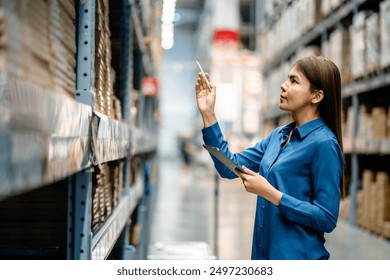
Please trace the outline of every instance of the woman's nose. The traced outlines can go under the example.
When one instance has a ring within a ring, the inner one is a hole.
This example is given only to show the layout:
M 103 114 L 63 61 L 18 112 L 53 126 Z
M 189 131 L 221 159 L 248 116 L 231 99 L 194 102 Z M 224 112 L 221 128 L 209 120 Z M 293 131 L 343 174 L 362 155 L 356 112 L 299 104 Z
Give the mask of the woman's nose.
M 286 91 L 285 83 L 282 83 L 280 86 L 280 88 L 283 92 Z

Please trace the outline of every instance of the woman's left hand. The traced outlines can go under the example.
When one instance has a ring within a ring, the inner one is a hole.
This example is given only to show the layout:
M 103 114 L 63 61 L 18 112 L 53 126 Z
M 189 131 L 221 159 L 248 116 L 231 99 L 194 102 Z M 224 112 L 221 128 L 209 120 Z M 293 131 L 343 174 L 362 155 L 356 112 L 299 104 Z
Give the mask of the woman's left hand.
M 238 173 L 245 187 L 246 191 L 263 197 L 276 205 L 279 205 L 282 195 L 282 193 L 276 189 L 269 183 L 267 179 L 266 179 L 258 173 L 254 172 L 243 165 L 242 167 L 245 173 L 239 172 Z

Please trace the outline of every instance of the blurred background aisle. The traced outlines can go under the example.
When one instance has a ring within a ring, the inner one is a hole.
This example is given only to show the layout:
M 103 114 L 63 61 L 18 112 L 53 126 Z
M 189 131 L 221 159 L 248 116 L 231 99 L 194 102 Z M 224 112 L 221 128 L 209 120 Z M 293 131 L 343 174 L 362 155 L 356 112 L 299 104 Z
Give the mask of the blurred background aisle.
M 232 151 L 239 151 L 262 139 L 275 128 L 291 121 L 290 116 L 278 108 L 280 86 L 296 59 L 310 54 L 330 57 L 340 69 L 342 80 L 344 153 L 346 158 L 347 198 L 341 202 L 338 228 L 326 237 L 332 259 L 390 259 L 390 32 L 390 0 L 56 0 L 0 0 L 0 259 L 160 259 L 167 258 L 250 259 L 255 197 L 245 192 L 238 180 L 217 180 L 210 158 L 201 145 L 202 123 L 196 105 L 194 88 L 198 70 L 194 60 L 199 61 L 218 87 L 217 108 L 218 120 Z
M 216 82 L 222 105 L 218 108 L 224 130 L 229 140 L 232 149 L 240 149 L 261 138 L 276 125 L 289 122 L 289 118 L 275 108 L 278 89 L 278 81 L 282 81 L 293 59 L 286 59 L 294 53 L 295 44 L 291 50 L 280 45 L 294 39 L 294 33 L 287 36 L 289 24 L 303 30 L 307 28 L 292 20 L 293 16 L 288 17 L 287 12 L 296 13 L 294 0 L 285 4 L 270 0 L 261 5 L 255 1 L 232 1 L 228 4 L 239 10 L 228 24 L 222 14 L 233 12 L 228 8 L 223 9 L 217 4 L 203 3 L 204 10 L 199 9 L 204 1 L 177 1 L 177 14 L 184 16 L 175 23 L 175 43 L 171 49 L 165 51 L 162 62 L 160 104 L 162 119 L 159 132 L 158 155 L 160 170 L 155 215 L 152 225 L 152 248 L 157 243 L 160 247 L 165 242 L 186 248 L 184 241 L 206 242 L 219 259 L 246 259 L 250 257 L 255 202 L 255 198 L 243 190 L 239 180 L 219 180 L 219 195 L 217 203 L 214 194 L 215 181 L 211 162 L 207 155 L 199 156 L 201 142 L 200 133 L 201 125 L 194 95 L 194 85 L 198 70 L 193 60 L 200 60 Z M 379 9 L 379 2 L 357 6 L 357 10 L 347 1 L 339 4 L 322 1 L 321 12 L 330 14 L 330 20 L 318 23 L 319 6 L 306 6 L 312 14 L 303 25 L 312 25 L 317 23 L 318 29 L 340 22 L 336 29 L 314 40 L 314 31 L 302 40 L 306 47 L 293 57 L 313 53 L 333 57 L 342 71 L 346 94 L 344 105 L 348 110 L 348 119 L 353 119 L 353 103 L 356 89 L 347 85 L 355 74 L 347 66 L 347 62 L 342 59 L 344 55 L 356 57 L 357 53 L 350 55 L 346 48 L 355 48 L 346 42 L 345 26 L 348 22 L 339 13 L 348 10 L 358 18 L 364 13 L 363 9 Z M 357 214 L 347 199 L 341 210 L 341 215 L 337 229 L 327 236 L 327 246 L 333 259 L 390 259 L 390 243 L 386 239 L 366 228 L 354 226 L 352 220 Z M 353 135 L 351 122 L 346 124 L 345 132 L 347 168 L 361 168 L 368 166 L 361 153 L 353 153 L 350 140 Z M 213 23 L 216 29 L 237 30 L 240 47 L 234 48 L 234 37 L 225 37 L 225 44 L 233 46 L 220 47 L 215 30 L 213 45 L 204 44 L 205 39 L 211 36 L 208 27 Z M 190 138 L 194 149 L 194 162 L 189 169 L 183 169 L 179 148 L 182 138 Z M 269 25 L 284 31 L 287 38 L 272 37 L 272 29 L 254 32 L 253 28 Z M 375 170 L 387 170 L 384 163 L 385 158 L 378 158 L 371 154 Z M 261 60 L 263 75 L 258 75 L 252 65 L 258 65 L 257 53 Z M 203 176 L 199 176 L 199 163 L 209 169 Z M 375 56 L 368 40 L 367 45 L 367 57 Z M 349 170 L 349 183 L 352 189 L 357 182 L 351 182 L 354 171 Z M 385 3 L 381 3 L 382 22 L 386 16 Z M 166 249 L 180 254 L 180 249 L 166 245 Z M 367 25 L 365 41 L 370 39 L 371 28 Z M 382 82 L 377 91 L 385 91 L 388 83 Z M 250 96 L 251 90 L 263 97 L 259 100 Z M 266 58 L 277 52 L 280 47 L 281 57 Z M 245 90 L 245 79 L 249 79 L 251 88 Z M 243 97 L 236 97 L 234 90 L 243 93 Z M 270 40 L 280 41 L 269 48 Z M 256 127 L 245 127 L 245 122 L 250 122 Z M 306 1 L 295 1 L 300 3 L 303 10 Z M 251 106 L 244 103 L 246 98 L 252 102 Z M 279 24 L 277 15 L 279 11 L 282 15 Z M 360 166 L 354 165 L 356 155 Z M 260 33 L 265 37 L 260 39 L 255 35 Z M 354 40 L 361 35 L 351 35 Z M 175 219 L 164 219 L 164 217 L 178 217 Z M 218 205 L 218 217 L 214 206 Z M 220 7 L 224 12 L 216 12 Z M 352 209 L 349 219 L 347 213 Z M 389 200 L 387 192 L 385 200 Z M 360 121 L 366 122 L 361 116 Z M 329 41 L 323 40 L 329 36 Z M 258 113 L 252 114 L 253 109 Z

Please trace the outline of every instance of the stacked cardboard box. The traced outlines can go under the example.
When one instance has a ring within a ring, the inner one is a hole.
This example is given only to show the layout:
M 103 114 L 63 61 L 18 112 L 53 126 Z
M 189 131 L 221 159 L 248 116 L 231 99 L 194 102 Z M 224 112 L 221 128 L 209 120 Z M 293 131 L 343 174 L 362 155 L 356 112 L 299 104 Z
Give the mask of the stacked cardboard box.
M 32 82 L 37 85 L 47 88 L 51 88 L 50 59 L 48 32 L 48 26 L 49 18 L 47 5 L 44 0 L 35 1 L 33 6 L 31 1 L 19 0 L 13 2 L 5 1 L 0 1 L 0 68 L 15 77 Z
M 350 201 L 350 197 L 348 196 L 346 197 L 340 201 L 339 216 L 341 218 L 347 220 L 349 217 Z
M 74 97 L 75 93 L 76 74 L 75 73 L 76 61 L 75 57 L 76 53 L 76 43 L 75 39 L 76 33 L 76 28 L 74 24 L 76 17 L 75 5 L 74 0 L 49 0 L 50 14 L 50 22 L 49 26 L 50 42 L 50 46 L 53 60 L 51 65 L 53 76 L 54 88 L 56 92 L 67 94 Z
M 117 171 L 114 170 L 119 168 L 119 163 L 111 164 L 107 163 L 103 163 L 100 168 L 95 172 L 93 177 L 92 200 L 92 228 L 95 232 L 111 213 L 114 206 L 118 203 L 122 188 L 123 188 L 123 182 L 119 178 L 113 177 L 120 174 L 118 169 Z
M 380 60 L 380 54 L 379 31 L 379 17 L 378 13 L 373 13 L 367 17 L 366 22 L 366 31 L 365 29 L 366 37 L 366 72 L 369 73 L 374 72 L 379 70 Z
M 112 163 L 112 165 L 110 169 L 111 174 L 110 176 L 112 179 L 113 191 L 113 195 L 112 199 L 113 203 L 113 207 L 114 207 L 118 204 L 121 197 L 122 197 L 124 184 L 124 172 L 123 174 L 124 168 L 124 164 L 123 160 L 118 162 Z
M 362 77 L 365 73 L 366 69 L 366 36 L 365 38 L 366 19 L 369 13 L 366 11 L 361 11 L 353 17 L 353 23 L 351 27 L 351 67 L 351 73 L 353 78 L 358 78 Z
M 105 220 L 111 213 L 114 208 L 119 202 L 123 194 L 124 182 L 123 178 L 124 162 L 122 161 L 116 161 L 112 162 L 104 163 L 101 165 L 101 169 L 97 169 L 93 177 L 92 200 L 92 230 L 96 231 Z
M 273 5 L 269 4 L 269 15 L 275 18 L 274 25 L 268 27 L 262 39 L 263 48 L 262 49 L 262 58 L 267 62 L 272 60 L 276 54 L 277 55 L 289 48 L 290 44 L 300 40 L 300 37 L 304 35 L 309 30 L 322 19 L 320 10 L 321 6 L 321 1 L 305 0 L 292 1 L 291 5 L 286 5 L 284 1 L 284 7 L 280 11 L 281 5 Z
M 344 0 L 321 0 L 321 13 L 324 17 L 328 16 L 331 12 L 335 10 L 339 7 L 340 7 Z
M 114 100 L 114 92 L 113 88 L 114 78 L 114 73 L 111 67 L 111 44 L 110 37 L 111 35 L 109 27 L 109 5 L 108 0 L 98 0 L 96 4 L 95 43 L 95 90 L 96 94 L 95 105 L 95 110 L 114 118 L 119 115 L 115 112 L 119 110 L 114 108 L 114 104 L 119 102 Z M 120 106 L 116 106 L 117 109 Z
M 382 236 L 389 238 L 388 229 L 388 225 L 390 222 L 390 187 L 388 174 L 384 172 L 378 172 L 375 174 L 370 170 L 363 170 L 362 187 L 358 194 L 358 204 L 357 221 L 358 225 Z
M 352 148 L 353 140 L 356 144 L 357 151 L 361 153 L 378 154 L 390 154 L 390 112 L 387 112 L 386 108 L 380 107 L 373 107 L 370 113 L 364 104 L 360 106 L 358 118 L 358 127 L 357 136 L 355 137 L 353 129 L 354 129 L 353 123 L 355 119 L 353 107 L 348 108 L 347 115 L 343 125 L 344 139 L 344 149 L 346 152 L 350 152 Z
M 321 47 L 321 54 L 326 57 L 330 58 L 338 67 L 340 71 L 342 83 L 344 84 L 349 82 L 351 80 L 350 65 L 350 46 L 349 29 L 340 27 L 335 29 L 334 31 L 330 33 L 328 41 L 323 41 Z
M 24 65 L 26 76 L 28 80 L 33 82 L 46 88 L 52 88 L 52 74 L 50 70 L 50 66 L 51 60 L 49 44 L 49 11 L 45 2 L 46 1 L 17 1 L 20 5 L 19 15 L 23 18 L 21 26 L 23 30 L 23 36 L 25 36 L 23 40 L 24 46 L 23 46 L 25 58 Z
M 49 90 L 54 93 L 63 93 L 74 97 L 75 90 L 75 83 L 76 79 L 75 70 L 76 63 L 75 56 L 76 52 L 75 37 L 75 28 L 74 24 L 75 16 L 75 4 L 73 0 L 51 0 L 47 1 L 43 0 L 31 1 L 25 0 L 5 1 L 0 1 L 0 69 L 4 70 L 11 75 Z

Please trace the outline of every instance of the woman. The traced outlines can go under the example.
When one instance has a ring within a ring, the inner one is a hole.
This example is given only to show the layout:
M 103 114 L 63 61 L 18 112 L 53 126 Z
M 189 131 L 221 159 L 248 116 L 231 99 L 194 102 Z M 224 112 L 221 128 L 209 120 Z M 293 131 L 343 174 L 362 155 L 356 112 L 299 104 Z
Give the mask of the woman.
M 252 245 L 252 259 L 329 259 L 330 255 L 324 245 L 325 241 L 324 234 L 332 231 L 336 226 L 342 189 L 344 160 L 342 148 L 341 121 L 341 87 L 339 70 L 331 60 L 317 56 L 308 56 L 297 61 L 281 87 L 279 108 L 291 112 L 294 122 L 276 129 L 267 137 L 254 146 L 236 154 L 231 153 L 220 129 L 215 113 L 216 88 L 206 73 L 206 77 L 211 85 L 211 92 L 199 72 L 196 87 L 197 104 L 205 126 L 202 130 L 204 143 L 215 146 L 240 166 L 243 166 L 244 173 L 239 173 L 246 190 L 257 195 L 257 204 Z M 217 160 L 213 158 L 217 170 L 223 178 L 236 178 L 237 176 Z

